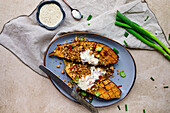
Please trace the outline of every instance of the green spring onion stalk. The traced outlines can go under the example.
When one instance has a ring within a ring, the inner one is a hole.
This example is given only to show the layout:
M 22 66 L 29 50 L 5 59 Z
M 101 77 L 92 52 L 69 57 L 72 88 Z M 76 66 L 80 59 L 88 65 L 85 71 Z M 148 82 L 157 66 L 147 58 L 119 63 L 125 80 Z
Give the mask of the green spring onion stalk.
M 156 49 L 162 53 L 169 61 L 170 59 L 170 55 L 167 54 L 164 50 L 154 43 L 151 42 L 142 37 L 142 36 L 135 31 L 131 29 L 127 28 L 125 28 L 126 30 L 140 40 L 146 44 Z
M 116 25 L 127 28 L 132 28 L 132 27 L 124 23 L 120 22 L 115 22 L 115 26 Z M 144 35 L 139 34 L 149 41 L 153 43 L 155 43 L 153 40 Z
M 118 17 L 116 16 L 116 21 L 123 21 Z
M 132 27 L 124 23 L 120 22 L 115 22 L 115 26 L 116 25 L 127 28 L 132 28 Z
M 142 35 L 144 38 L 154 44 L 156 43 L 151 39 L 144 35 Z
M 167 47 L 156 37 L 151 33 L 143 28 L 137 24 L 128 19 L 127 17 L 122 14 L 117 10 L 117 17 L 119 17 L 122 21 L 126 23 L 130 26 L 136 31 L 143 35 L 145 35 L 150 38 L 157 42 L 161 47 L 162 45 L 162 49 L 163 48 L 168 52 L 166 53 L 170 54 L 170 49 L 167 48 L 169 47 Z

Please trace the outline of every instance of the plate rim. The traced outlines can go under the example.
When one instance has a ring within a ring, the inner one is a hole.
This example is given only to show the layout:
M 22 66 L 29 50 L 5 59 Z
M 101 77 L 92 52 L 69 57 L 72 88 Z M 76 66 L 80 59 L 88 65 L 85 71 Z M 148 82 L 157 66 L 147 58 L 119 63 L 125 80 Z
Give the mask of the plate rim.
M 117 104 L 119 102 L 123 100 L 128 96 L 134 85 L 136 80 L 136 76 L 137 70 L 135 61 L 132 55 L 127 48 L 124 47 L 123 45 L 116 41 L 107 37 L 96 33 L 88 32 L 68 32 L 70 33 L 66 33 L 61 35 L 57 37 L 55 36 L 57 35 L 53 36 L 56 37 L 52 42 L 51 41 L 47 48 L 44 55 L 44 66 L 47 66 L 45 65 L 45 61 L 47 54 L 47 52 L 52 44 L 58 39 L 65 36 L 70 35 L 78 34 L 82 34 L 87 35 L 85 34 L 92 35 L 96 35 L 110 40 L 118 44 L 124 48 L 127 49 L 126 50 L 130 55 L 132 59 L 134 64 L 135 70 L 134 80 L 131 87 L 128 92 L 125 96 L 125 98 L 124 96 L 121 100 L 109 105 L 99 106 L 94 106 L 97 108 L 101 108 L 106 107 Z M 69 98 L 60 91 L 55 85 L 51 78 L 48 77 L 56 89 L 63 95 L 70 100 L 75 102 L 79 104 L 79 103 Z

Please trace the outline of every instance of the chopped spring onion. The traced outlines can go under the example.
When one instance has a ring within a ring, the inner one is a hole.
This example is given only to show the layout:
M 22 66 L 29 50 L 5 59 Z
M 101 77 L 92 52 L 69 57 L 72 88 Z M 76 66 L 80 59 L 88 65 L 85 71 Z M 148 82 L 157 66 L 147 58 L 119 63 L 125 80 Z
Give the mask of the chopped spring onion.
M 82 97 L 83 96 L 87 96 L 87 93 L 82 91 L 81 92 Z
M 92 16 L 91 14 L 90 14 L 87 19 L 87 21 L 91 20 Z
M 71 81 L 74 83 L 79 83 L 77 81 L 73 80 Z
M 80 41 L 84 41 L 84 38 L 80 38 L 79 42 Z
M 143 109 L 143 113 L 145 113 L 145 109 Z
M 81 18 L 83 18 L 83 15 L 81 15 Z
M 87 25 L 90 26 L 90 23 Z
M 76 82 L 78 78 L 77 79 L 77 75 L 75 78 Z
M 119 105 L 117 106 L 119 110 L 121 110 L 120 106 Z
M 149 17 L 148 15 L 144 21 L 147 21 Z
M 94 95 L 98 97 L 99 96 L 99 92 L 97 91 L 93 92 L 96 94 Z
M 78 79 L 76 75 L 75 80 L 72 80 L 73 83 L 78 83 Z
M 170 88 L 168 86 L 164 86 L 164 88 Z
M 94 98 L 90 99 L 89 98 L 89 103 L 92 103 L 93 99 Z
M 113 51 L 117 54 L 120 52 L 115 48 L 113 48 Z
M 101 51 L 102 49 L 102 47 L 97 47 L 97 49 L 96 47 L 97 51 Z
M 124 40 L 125 45 L 128 46 L 127 42 Z
M 122 70 L 120 73 L 121 78 L 122 77 L 126 77 L 126 75 Z
M 125 37 L 128 37 L 129 34 L 126 32 L 124 34 Z
M 125 111 L 128 111 L 127 106 L 127 104 L 125 104 Z
M 170 39 L 170 32 L 169 34 L 169 41 Z
M 154 81 L 156 80 L 152 77 L 149 78 L 153 81 Z

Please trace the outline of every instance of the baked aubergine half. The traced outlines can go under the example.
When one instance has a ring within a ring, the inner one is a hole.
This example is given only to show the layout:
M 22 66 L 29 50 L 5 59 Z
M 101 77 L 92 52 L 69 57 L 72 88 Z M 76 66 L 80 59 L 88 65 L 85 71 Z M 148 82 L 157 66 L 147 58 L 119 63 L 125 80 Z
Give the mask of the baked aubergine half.
M 65 70 L 68 75 L 74 82 L 75 83 L 79 86 L 80 89 L 85 91 L 100 98 L 108 100 L 111 99 L 116 98 L 120 98 L 121 94 L 121 90 L 110 80 L 109 79 L 110 76 L 114 76 L 111 74 L 114 72 L 114 68 L 113 66 L 109 66 L 101 67 L 90 66 L 87 64 L 75 63 L 64 60 L 63 59 L 65 66 Z
M 57 46 L 55 50 L 48 55 L 51 56 L 55 56 L 63 58 L 74 62 L 78 62 L 85 63 L 97 66 L 97 65 L 101 65 L 105 66 L 117 63 L 119 58 L 117 54 L 109 47 L 103 44 L 97 42 L 85 41 L 76 41 L 78 42 L 66 43 L 62 45 Z

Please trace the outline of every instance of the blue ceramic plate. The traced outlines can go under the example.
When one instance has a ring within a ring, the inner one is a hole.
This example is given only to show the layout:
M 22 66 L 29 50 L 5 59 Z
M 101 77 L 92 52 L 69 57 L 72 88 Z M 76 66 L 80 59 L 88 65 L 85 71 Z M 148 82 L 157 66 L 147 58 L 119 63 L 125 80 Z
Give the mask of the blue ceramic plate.
M 38 23 L 43 27 L 44 27 L 49 30 L 53 30 L 57 28 L 64 20 L 66 15 L 62 7 L 58 2 L 53 0 L 48 0 L 50 1 L 45 1 L 40 3 L 37 8 L 36 18 Z M 42 6 L 46 5 L 47 4 L 55 4 L 60 7 L 61 13 L 62 11 L 63 16 L 62 20 L 55 26 L 53 27 L 49 27 L 45 25 L 42 23 L 41 22 L 39 19 L 40 10 Z
M 133 58 L 129 51 L 121 45 L 115 41 L 112 40 L 106 37 L 96 34 L 92 33 L 80 32 L 77 32 L 73 33 L 69 33 L 65 35 L 63 35 L 57 38 L 50 44 L 46 52 L 44 60 L 44 65 L 46 66 L 54 72 L 57 76 L 60 75 L 60 79 L 65 80 L 65 84 L 66 83 L 69 81 L 71 81 L 69 77 L 67 77 L 67 74 L 61 74 L 61 70 L 64 70 L 64 65 L 63 60 L 57 57 L 48 57 L 49 52 L 50 53 L 56 48 L 57 44 L 64 44 L 64 42 L 69 41 L 67 42 L 72 42 L 71 40 L 75 38 L 75 36 L 82 37 L 80 36 L 84 36 L 90 40 L 88 41 L 93 41 L 102 43 L 112 48 L 115 48 L 120 52 L 118 53 L 120 61 L 119 60 L 117 64 L 114 64 L 115 69 L 116 68 L 113 74 L 115 77 L 109 79 L 112 80 L 118 87 L 118 85 L 122 85 L 122 87 L 120 87 L 121 92 L 122 90 L 121 97 L 122 98 L 117 99 L 105 100 L 94 97 L 92 103 L 95 107 L 101 107 L 108 106 L 114 104 L 118 102 L 127 96 L 134 84 L 136 76 L 136 66 Z M 70 99 L 74 101 L 76 100 L 70 96 L 66 93 L 59 87 L 57 85 L 53 80 L 51 80 L 57 89 L 64 95 Z M 117 75 L 117 70 L 122 71 L 123 69 L 126 74 L 126 78 L 125 76 L 124 78 L 119 75 Z M 55 67 L 60 64 L 60 68 Z M 73 88 L 74 90 L 76 89 L 74 88 Z

